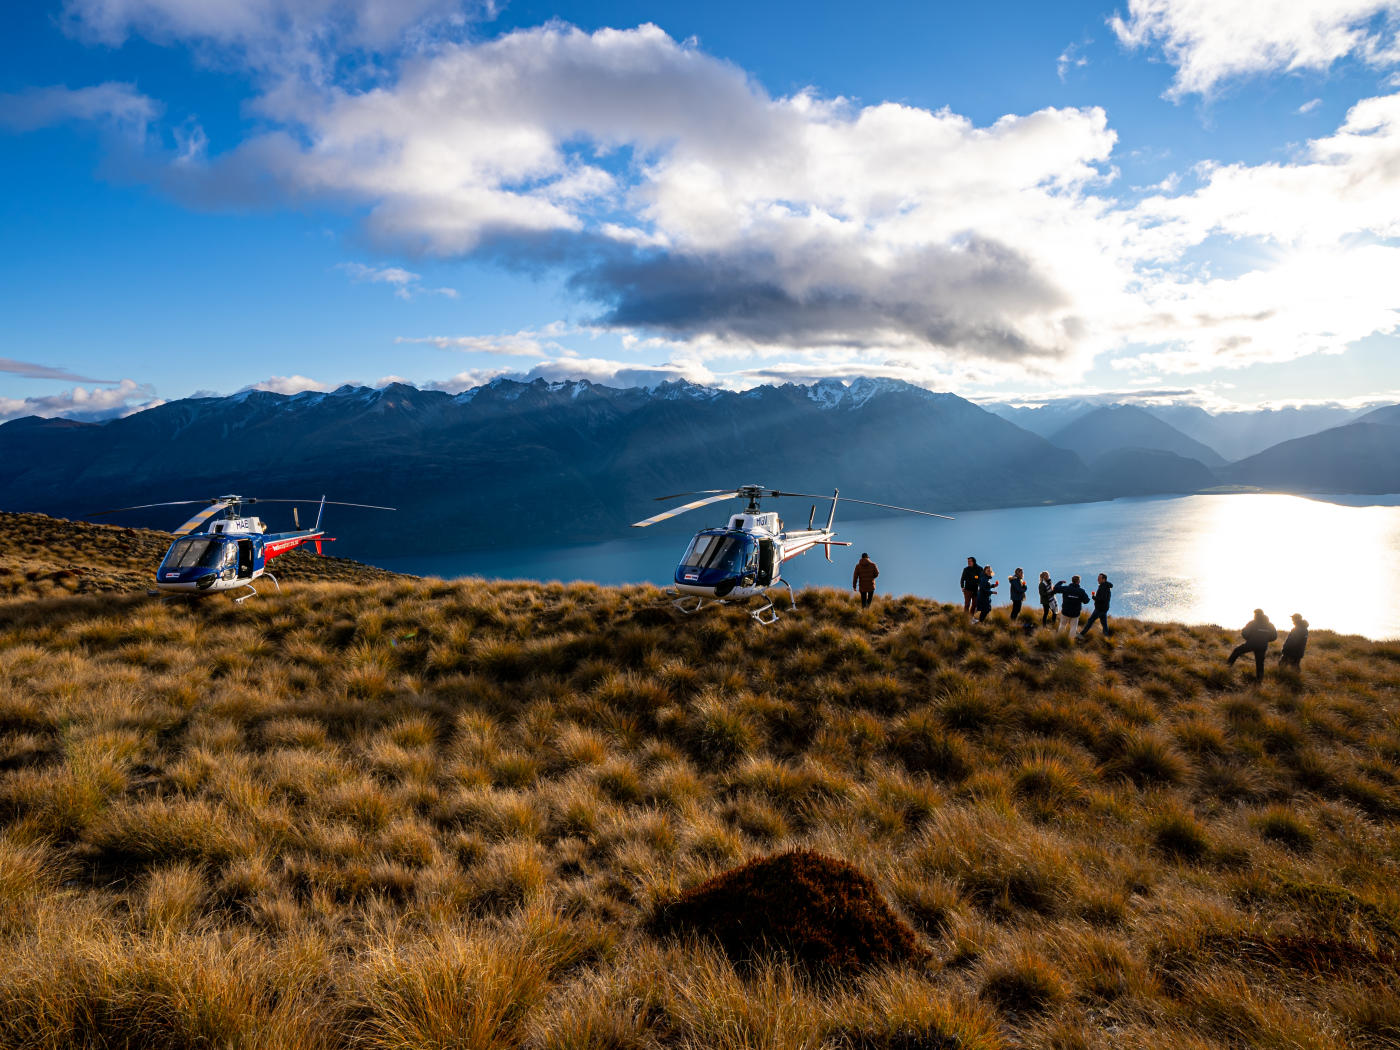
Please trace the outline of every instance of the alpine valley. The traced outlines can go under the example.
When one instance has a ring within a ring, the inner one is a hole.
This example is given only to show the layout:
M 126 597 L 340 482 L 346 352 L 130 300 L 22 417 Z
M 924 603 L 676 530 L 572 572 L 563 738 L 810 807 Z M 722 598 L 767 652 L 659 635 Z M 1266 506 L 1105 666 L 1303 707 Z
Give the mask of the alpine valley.
M 1400 411 L 1337 412 L 1308 418 L 1315 432 L 1291 417 L 1287 440 L 1234 461 L 1226 453 L 1250 448 L 1240 434 L 1268 430 L 1268 414 L 1235 424 L 1229 441 L 1221 416 L 1077 403 L 1033 410 L 997 405 L 986 407 L 887 378 L 757 387 L 740 393 L 669 381 L 652 388 L 611 388 L 590 383 L 498 380 L 456 395 L 399 384 L 287 395 L 260 391 L 179 400 L 104 423 L 25 417 L 0 425 L 0 509 L 77 517 L 103 507 L 239 493 L 267 497 L 320 497 L 397 506 L 391 529 L 367 515 L 337 514 L 332 524 L 342 554 L 365 558 L 392 546 L 397 553 L 439 553 L 502 542 L 584 542 L 614 536 L 668 493 L 753 483 L 813 493 L 839 486 L 850 495 L 945 511 L 1199 491 L 1222 485 L 1295 491 L 1394 492 L 1400 452 Z M 131 515 L 126 521 L 168 529 L 177 517 L 164 508 Z

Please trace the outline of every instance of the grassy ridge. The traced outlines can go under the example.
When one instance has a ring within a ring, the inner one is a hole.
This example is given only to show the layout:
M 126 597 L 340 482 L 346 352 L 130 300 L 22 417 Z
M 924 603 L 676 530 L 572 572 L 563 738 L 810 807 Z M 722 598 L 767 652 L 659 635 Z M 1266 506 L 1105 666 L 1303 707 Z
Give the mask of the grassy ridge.
M 955 609 L 918 599 L 881 600 L 867 613 L 845 593 L 804 591 L 800 611 L 763 630 L 736 609 L 677 619 L 655 589 L 402 580 L 358 586 L 310 581 L 238 608 L 222 598 L 185 607 L 128 596 L 65 596 L 0 603 L 0 1046 L 479 1047 L 1388 1047 L 1400 1040 L 1400 645 L 1315 633 L 1302 676 L 1224 668 L 1233 637 L 1220 629 L 1119 622 L 1114 639 L 1079 644 L 1045 633 L 969 627 Z M 814 982 L 779 960 L 741 971 L 707 943 L 654 938 L 646 922 L 657 902 L 742 860 L 799 845 L 855 863 L 919 932 L 928 960 L 842 983 Z
M 167 532 L 57 519 L 45 515 L 0 512 L 0 599 L 49 597 L 73 594 L 139 592 L 153 585 L 156 569 L 174 537 Z M 278 557 L 271 565 L 279 581 L 330 580 L 366 582 L 393 579 L 397 574 L 344 559 L 318 556 L 300 549 Z

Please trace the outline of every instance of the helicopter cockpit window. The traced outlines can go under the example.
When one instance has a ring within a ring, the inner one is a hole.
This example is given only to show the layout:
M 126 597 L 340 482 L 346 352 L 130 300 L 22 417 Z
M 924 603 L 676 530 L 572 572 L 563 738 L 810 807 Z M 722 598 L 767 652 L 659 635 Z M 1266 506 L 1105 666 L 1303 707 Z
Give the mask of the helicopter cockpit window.
M 231 546 L 221 541 L 192 537 L 176 541 L 165 560 L 165 567 L 173 569 L 183 569 L 195 567 L 218 568 L 222 566 L 231 552 Z
M 682 563 L 685 567 L 702 569 L 723 568 L 734 574 L 738 574 L 743 567 L 746 545 L 744 539 L 738 536 L 714 534 L 702 534 L 695 537 Z

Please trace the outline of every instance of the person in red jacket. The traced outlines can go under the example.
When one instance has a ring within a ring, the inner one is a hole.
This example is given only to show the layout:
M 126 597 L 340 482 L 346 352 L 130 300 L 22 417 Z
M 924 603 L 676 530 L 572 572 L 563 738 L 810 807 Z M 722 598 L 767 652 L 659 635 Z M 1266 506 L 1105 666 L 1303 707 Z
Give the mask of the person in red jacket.
M 863 609 L 869 607 L 873 600 L 875 588 L 875 580 L 879 574 L 879 570 L 876 564 L 872 561 L 867 553 L 862 553 L 853 571 L 852 587 L 859 592 Z

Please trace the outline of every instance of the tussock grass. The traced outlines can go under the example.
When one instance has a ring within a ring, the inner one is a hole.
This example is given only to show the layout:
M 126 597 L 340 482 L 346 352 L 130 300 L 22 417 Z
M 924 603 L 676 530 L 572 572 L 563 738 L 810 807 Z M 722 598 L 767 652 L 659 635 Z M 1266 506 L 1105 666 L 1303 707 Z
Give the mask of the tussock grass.
M 1400 896 L 1393 862 L 1400 853 L 1400 648 L 1318 632 L 1301 674 L 1269 672 L 1259 688 L 1222 668 L 1233 641 L 1219 628 L 1118 622 L 1114 637 L 1077 646 L 1046 631 L 968 626 L 959 609 L 914 599 L 883 600 L 863 613 L 847 594 L 814 589 L 773 630 L 756 629 L 739 608 L 673 618 L 656 589 L 354 577 L 353 584 L 306 577 L 256 602 L 165 606 L 119 592 L 143 587 L 165 538 L 0 514 L 0 518 L 0 1047 L 232 1046 L 341 1049 L 410 1046 L 615 1047 L 1385 1047 L 1399 1043 Z M 776 957 L 735 964 L 701 937 L 656 938 L 646 919 L 681 893 L 748 860 L 806 848 L 856 865 L 915 933 L 923 959 L 832 982 Z

